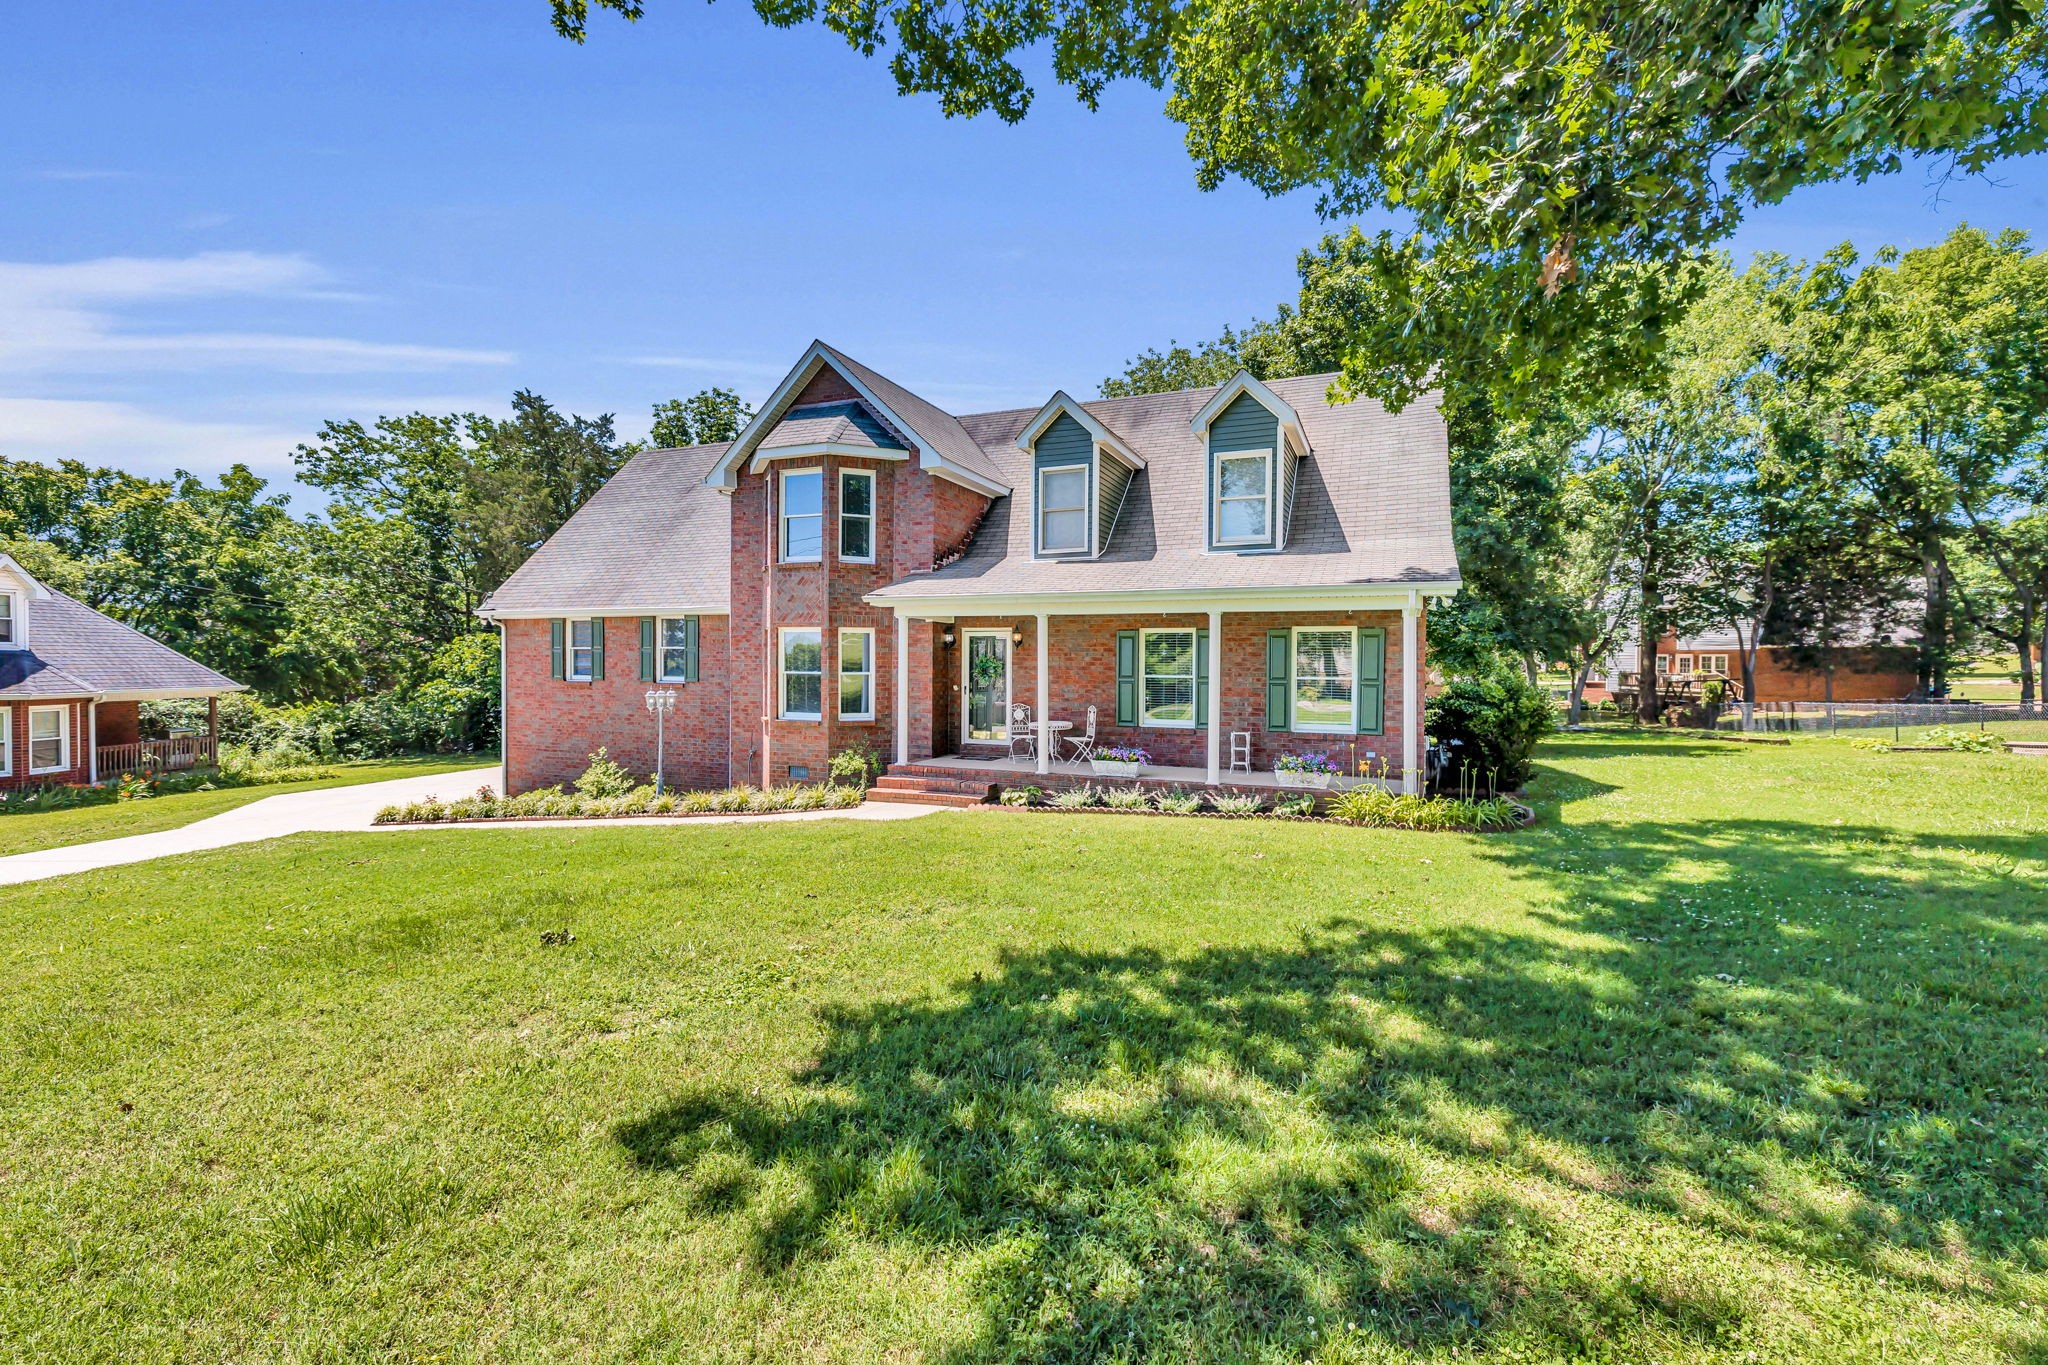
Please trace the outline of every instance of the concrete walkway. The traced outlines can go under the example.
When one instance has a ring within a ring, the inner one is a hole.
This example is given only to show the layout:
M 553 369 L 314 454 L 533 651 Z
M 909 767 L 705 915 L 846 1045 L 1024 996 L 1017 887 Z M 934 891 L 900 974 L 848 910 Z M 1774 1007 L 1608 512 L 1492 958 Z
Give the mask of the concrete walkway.
M 476 769 L 373 783 L 280 794 L 175 829 L 0 857 L 0 885 L 14 884 L 308 832 L 418 832 L 424 830 L 526 830 L 573 826 L 663 825 L 671 827 L 744 821 L 769 822 L 827 818 L 875 820 L 913 818 L 933 812 L 928 807 L 864 805 L 848 809 L 745 815 L 662 818 L 538 820 L 417 826 L 375 826 L 371 820 L 384 806 L 437 796 L 449 799 L 473 793 L 481 786 L 498 787 L 500 775 L 497 769 Z

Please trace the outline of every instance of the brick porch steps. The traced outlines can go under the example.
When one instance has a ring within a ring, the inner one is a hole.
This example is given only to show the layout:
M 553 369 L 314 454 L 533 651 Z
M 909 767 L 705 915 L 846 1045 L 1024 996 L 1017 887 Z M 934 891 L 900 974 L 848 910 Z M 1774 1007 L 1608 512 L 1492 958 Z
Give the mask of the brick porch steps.
M 921 768 L 916 765 L 892 765 L 867 793 L 867 800 L 876 802 L 968 807 L 987 804 L 996 794 L 996 784 L 977 774 L 963 774 L 955 770 Z

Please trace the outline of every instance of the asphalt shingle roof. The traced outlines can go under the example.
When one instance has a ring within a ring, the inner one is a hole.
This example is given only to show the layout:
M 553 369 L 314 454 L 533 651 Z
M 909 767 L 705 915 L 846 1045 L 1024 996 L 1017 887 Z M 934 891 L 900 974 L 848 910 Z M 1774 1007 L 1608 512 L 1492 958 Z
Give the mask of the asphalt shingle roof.
M 881 450 L 904 451 L 905 445 L 861 404 L 851 401 L 794 408 L 760 441 L 759 450 L 818 445 L 827 443 Z
M 1189 425 L 1216 388 L 1092 401 L 1082 405 L 1144 458 L 1104 552 L 1096 560 L 1033 560 L 1027 512 L 1030 455 L 1014 443 L 1037 408 L 953 417 L 827 347 L 833 358 L 914 430 L 905 435 L 938 449 L 948 461 L 1019 491 L 996 501 L 964 556 L 940 570 L 913 575 L 872 594 L 879 599 L 1037 593 L 1106 593 L 1213 587 L 1329 587 L 1443 583 L 1459 576 L 1451 531 L 1446 433 L 1431 396 L 1394 415 L 1368 399 L 1333 406 L 1325 397 L 1333 375 L 1269 381 L 1269 387 L 1299 413 L 1313 452 L 1302 461 L 1287 548 L 1279 552 L 1232 554 L 1206 550 L 1206 443 Z M 726 496 L 702 482 L 727 446 L 642 452 L 489 598 L 487 612 L 607 611 L 632 615 L 665 607 L 724 610 L 730 595 L 730 506 Z M 773 433 L 765 444 L 811 443 L 807 427 L 802 443 Z M 813 419 L 801 409 L 775 430 Z
M 242 690 L 242 685 L 72 598 L 52 589 L 47 597 L 27 603 L 27 649 L 0 651 L 0 702 L 43 698 L 92 696 L 128 692 L 184 692 L 203 694 Z
M 704 484 L 705 477 L 728 443 L 646 451 L 635 456 L 487 599 L 486 612 L 515 612 L 592 610 L 631 614 L 670 607 L 724 613 L 730 592 L 730 504 L 727 496 Z

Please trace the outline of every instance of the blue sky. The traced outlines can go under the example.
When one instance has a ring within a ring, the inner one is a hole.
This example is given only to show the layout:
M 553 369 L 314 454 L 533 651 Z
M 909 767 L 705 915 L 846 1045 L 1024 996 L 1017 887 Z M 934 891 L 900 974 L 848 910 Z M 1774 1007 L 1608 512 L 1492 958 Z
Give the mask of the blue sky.
M 1023 125 L 942 119 L 931 99 L 899 99 L 884 69 L 820 30 L 769 31 L 744 4 L 654 0 L 637 26 L 596 15 L 586 47 L 553 36 L 543 0 L 477 0 L 138 4 L 34 5 L 11 17 L 0 65 L 0 265 L 0 455 L 215 473 L 238 460 L 281 482 L 320 420 L 422 409 L 504 411 L 512 389 L 529 386 L 575 412 L 614 412 L 627 435 L 643 434 L 651 403 L 717 382 L 759 398 L 816 335 L 957 411 L 1037 403 L 1058 386 L 1083 394 L 1146 345 L 1204 338 L 1294 295 L 1294 254 L 1325 231 L 1308 194 L 1270 200 L 1238 185 L 1204 195 L 1157 92 L 1124 86 L 1092 115 L 1052 88 Z M 1733 246 L 1812 255 L 1847 237 L 1863 247 L 1936 241 L 1959 220 L 2048 234 L 2048 159 L 1933 192 L 1916 171 L 1873 185 L 1819 187 L 1753 216 Z

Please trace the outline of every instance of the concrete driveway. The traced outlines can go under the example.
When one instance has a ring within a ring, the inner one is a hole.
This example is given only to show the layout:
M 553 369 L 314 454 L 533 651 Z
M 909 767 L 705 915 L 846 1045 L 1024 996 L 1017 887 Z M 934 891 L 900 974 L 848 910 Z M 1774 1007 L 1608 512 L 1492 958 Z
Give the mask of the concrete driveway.
M 16 884 L 69 874 L 303 833 L 324 831 L 517 830 L 567 825 L 610 826 L 625 824 L 689 825 L 737 821 L 772 822 L 825 818 L 902 819 L 933 813 L 931 807 L 864 805 L 845 810 L 791 812 L 768 815 L 706 816 L 680 820 L 666 818 L 522 821 L 485 824 L 389 827 L 372 825 L 374 814 L 387 805 L 436 796 L 450 799 L 475 792 L 481 785 L 499 789 L 500 769 L 477 769 L 283 794 L 262 799 L 176 829 L 0 857 L 0 885 Z

